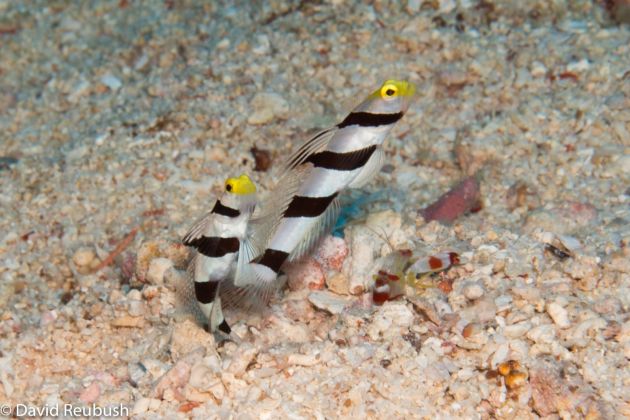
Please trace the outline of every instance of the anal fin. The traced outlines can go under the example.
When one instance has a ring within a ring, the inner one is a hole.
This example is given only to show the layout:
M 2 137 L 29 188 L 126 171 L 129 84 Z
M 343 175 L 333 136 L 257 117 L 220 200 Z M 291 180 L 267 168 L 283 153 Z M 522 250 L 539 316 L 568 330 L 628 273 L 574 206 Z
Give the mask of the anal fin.
M 254 308 L 259 309 L 266 306 L 278 290 L 279 286 L 275 272 L 271 277 L 267 273 L 260 271 L 268 268 L 254 262 L 250 262 L 242 267 L 242 277 L 225 283 L 221 289 L 221 296 L 227 307 L 245 309 Z

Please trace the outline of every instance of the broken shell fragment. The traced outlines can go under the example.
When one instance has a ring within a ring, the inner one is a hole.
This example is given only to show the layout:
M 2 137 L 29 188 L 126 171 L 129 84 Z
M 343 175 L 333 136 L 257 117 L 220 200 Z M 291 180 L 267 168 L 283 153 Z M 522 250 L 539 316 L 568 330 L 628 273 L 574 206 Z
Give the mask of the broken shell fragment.
M 562 261 L 566 260 L 566 259 L 575 257 L 576 252 L 582 247 L 580 241 L 574 237 L 567 235 L 544 233 L 540 239 L 545 243 L 545 253 L 554 257 Z
M 526 383 L 528 377 L 526 373 L 522 372 L 512 372 L 506 376 L 505 381 L 507 388 L 512 389 L 520 387 Z

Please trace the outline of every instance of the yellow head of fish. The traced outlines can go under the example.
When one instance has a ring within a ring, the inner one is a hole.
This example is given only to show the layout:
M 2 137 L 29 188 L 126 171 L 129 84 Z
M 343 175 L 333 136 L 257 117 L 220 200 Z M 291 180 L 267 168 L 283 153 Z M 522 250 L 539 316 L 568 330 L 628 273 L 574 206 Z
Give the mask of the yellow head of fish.
M 367 99 L 360 104 L 353 112 L 390 113 L 406 112 L 415 93 L 416 89 L 415 85 L 411 82 L 391 79 L 386 81 L 377 89 L 369 95 Z
M 228 178 L 225 182 L 225 190 L 229 193 L 237 195 L 247 195 L 256 193 L 256 188 L 254 184 L 248 176 L 243 174 L 236 178 Z
M 403 97 L 411 98 L 415 93 L 416 88 L 414 84 L 410 82 L 406 81 L 401 81 L 392 79 L 384 82 L 380 88 L 373 92 L 371 96 L 375 98 L 379 98 L 385 100 L 395 100 L 396 98 Z

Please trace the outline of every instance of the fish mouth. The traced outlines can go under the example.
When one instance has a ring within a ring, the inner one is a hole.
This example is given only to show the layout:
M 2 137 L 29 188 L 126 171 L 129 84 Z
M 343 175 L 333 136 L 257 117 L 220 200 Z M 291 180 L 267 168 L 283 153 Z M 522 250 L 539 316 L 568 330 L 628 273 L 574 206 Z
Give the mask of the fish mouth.
M 405 81 L 403 84 L 403 89 L 400 90 L 403 92 L 401 92 L 403 96 L 411 98 L 414 97 L 416 90 L 416 86 L 413 82 Z
M 401 83 L 402 84 L 401 89 L 402 109 L 402 111 L 406 113 L 408 109 L 411 104 L 416 98 L 416 85 L 412 82 L 406 81 Z

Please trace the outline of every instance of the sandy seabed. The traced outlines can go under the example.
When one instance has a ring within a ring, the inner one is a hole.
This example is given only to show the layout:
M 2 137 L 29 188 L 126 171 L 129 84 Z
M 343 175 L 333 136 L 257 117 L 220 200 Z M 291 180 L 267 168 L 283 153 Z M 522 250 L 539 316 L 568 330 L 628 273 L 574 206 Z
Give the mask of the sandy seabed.
M 86 2 L 0 0 L 0 402 L 12 408 L 109 407 L 135 418 L 629 418 L 630 407 L 630 25 L 614 21 L 606 7 L 613 7 L 623 22 L 627 2 L 442 0 L 281 2 L 110 1 Z M 359 99 L 391 77 L 408 79 L 417 84 L 418 98 L 386 142 L 386 165 L 373 182 L 350 197 L 364 197 L 342 239 L 329 237 L 308 259 L 287 269 L 289 286 L 262 312 L 228 312 L 235 340 L 219 342 L 186 316 L 174 290 L 188 253 L 178 242 L 194 220 L 209 209 L 227 176 L 249 173 L 263 192 L 273 187 L 278 162 L 314 132 L 340 121 Z M 382 306 L 372 306 L 370 289 L 375 269 L 393 249 L 413 248 L 416 256 L 453 250 L 461 255 L 463 263 Z M 448 225 L 424 220 L 420 211 L 468 175 L 479 181 L 483 208 Z

